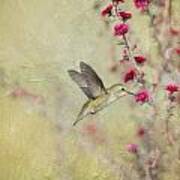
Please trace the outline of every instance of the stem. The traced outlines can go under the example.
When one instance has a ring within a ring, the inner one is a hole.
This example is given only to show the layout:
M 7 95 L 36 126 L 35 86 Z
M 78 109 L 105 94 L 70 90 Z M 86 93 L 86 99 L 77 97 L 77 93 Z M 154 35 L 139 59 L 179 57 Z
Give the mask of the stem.
M 125 34 L 123 34 L 123 38 L 125 46 L 125 47 L 128 51 L 129 56 L 129 60 L 130 58 L 133 63 L 132 55 L 129 43 L 128 42 L 127 38 Z
M 142 73 L 140 69 L 137 65 L 133 58 L 132 52 L 126 36 L 124 33 L 123 37 L 123 41 L 124 39 L 125 46 L 128 51 L 128 53 L 129 59 L 134 66 L 138 73 L 139 77 L 138 79 L 137 77 L 137 82 L 144 86 L 145 84 L 145 82 L 143 78 Z M 149 84 L 151 84 L 150 82 Z
M 152 35 L 156 42 L 157 42 L 158 52 L 158 53 L 161 58 L 162 62 L 159 67 L 160 68 L 157 79 L 157 83 L 155 84 L 159 84 L 161 81 L 162 77 L 164 73 L 169 71 L 168 68 L 169 62 L 170 62 L 168 58 L 165 55 L 166 50 L 168 49 L 171 44 L 171 40 L 172 41 L 170 38 L 166 38 L 166 40 L 165 42 L 161 42 L 158 35 L 160 34 L 158 33 L 157 32 L 158 28 L 161 27 L 159 24 L 155 24 L 154 21 L 154 20 L 156 16 L 152 14 L 150 10 L 148 8 L 147 13 L 147 14 L 150 18 L 151 23 L 150 24 L 153 29 L 153 33 Z M 172 0 L 167 0 L 164 8 L 163 9 L 164 15 L 163 15 L 165 20 L 164 22 L 168 28 L 167 27 L 168 33 L 171 27 L 172 13 Z M 161 33 L 163 33 L 162 31 Z
M 173 111 L 174 107 L 171 101 L 168 106 L 167 111 L 168 114 L 165 120 L 165 132 L 167 140 L 169 145 L 173 145 L 175 140 L 171 132 L 169 127 L 170 119 L 173 115 Z

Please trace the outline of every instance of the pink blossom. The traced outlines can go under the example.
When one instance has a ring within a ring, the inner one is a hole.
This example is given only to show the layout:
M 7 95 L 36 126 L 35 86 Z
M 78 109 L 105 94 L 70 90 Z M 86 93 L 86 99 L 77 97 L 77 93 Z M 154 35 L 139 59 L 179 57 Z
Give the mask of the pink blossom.
M 150 95 L 148 91 L 149 90 L 143 89 L 141 90 L 139 90 L 135 95 L 135 101 L 138 102 L 144 103 L 149 101 L 150 99 Z
M 24 89 L 19 87 L 20 88 L 17 88 L 14 90 L 13 91 L 11 94 L 13 97 L 23 97 L 29 95 L 29 92 L 28 94 L 27 90 Z
M 139 56 L 135 56 L 134 59 L 135 60 L 137 64 L 141 64 L 145 62 L 146 60 L 146 58 L 144 56 L 140 55 Z
M 17 88 L 13 90 L 10 94 L 12 97 L 17 98 L 29 98 L 33 100 L 33 102 L 38 103 L 44 103 L 44 99 L 41 95 L 37 95 L 33 93 L 32 93 L 25 89 L 20 87 L 17 87 Z
M 122 36 L 128 32 L 129 26 L 127 24 L 123 23 L 119 23 L 115 25 L 114 28 L 114 35 L 117 36 Z
M 136 154 L 138 151 L 138 145 L 136 144 L 128 144 L 127 147 L 127 151 L 130 153 Z
M 133 68 L 131 69 L 130 69 L 125 73 L 124 78 L 124 82 L 127 83 L 127 82 L 135 79 L 137 74 L 136 71 L 137 70 Z
M 150 2 L 150 0 L 134 0 L 134 3 L 136 7 L 137 8 L 143 11 L 147 10 Z
M 178 85 L 173 83 L 168 83 L 170 84 L 166 85 L 166 88 L 165 88 L 167 92 L 168 90 L 169 94 L 173 94 L 174 92 L 178 92 L 179 90 L 179 86 Z
M 102 16 L 111 15 L 111 12 L 113 8 L 113 5 L 111 3 L 109 4 L 103 9 L 102 8 L 101 14 Z
M 122 11 L 117 14 L 119 18 L 120 16 L 124 21 L 131 18 L 132 16 L 132 14 L 130 12 Z
M 87 134 L 92 135 L 97 133 L 97 128 L 96 124 L 88 124 L 85 128 L 85 132 L 86 130 Z
M 106 139 L 105 138 L 104 132 L 99 128 L 98 127 L 95 123 L 89 123 L 91 124 L 87 124 L 83 127 L 82 132 L 82 134 L 87 136 L 96 144 L 101 144 L 105 143 Z

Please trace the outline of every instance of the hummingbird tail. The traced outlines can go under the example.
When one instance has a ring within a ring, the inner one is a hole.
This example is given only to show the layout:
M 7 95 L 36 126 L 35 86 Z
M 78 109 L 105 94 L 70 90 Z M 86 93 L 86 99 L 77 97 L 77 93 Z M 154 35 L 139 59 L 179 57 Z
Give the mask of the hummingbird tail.
M 73 126 L 74 126 L 86 116 L 90 113 L 87 113 L 86 110 L 87 110 L 89 103 L 92 101 L 87 101 L 83 106 L 76 119 L 74 123 L 73 122 Z
M 76 120 L 76 121 L 73 122 L 73 126 L 76 126 L 77 123 L 83 119 L 83 117 L 82 116 L 78 116 Z
M 73 126 L 77 126 L 75 125 L 79 122 L 78 121 L 77 119 L 74 123 L 73 121 Z

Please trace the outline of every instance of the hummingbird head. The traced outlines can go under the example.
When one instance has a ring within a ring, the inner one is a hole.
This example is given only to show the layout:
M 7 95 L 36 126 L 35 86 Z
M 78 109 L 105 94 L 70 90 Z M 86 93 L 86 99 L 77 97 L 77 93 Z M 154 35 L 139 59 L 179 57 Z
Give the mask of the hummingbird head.
M 127 88 L 122 84 L 115 84 L 113 85 L 109 88 L 109 93 L 117 97 L 119 97 L 127 95 L 133 95 L 135 94 L 127 90 Z

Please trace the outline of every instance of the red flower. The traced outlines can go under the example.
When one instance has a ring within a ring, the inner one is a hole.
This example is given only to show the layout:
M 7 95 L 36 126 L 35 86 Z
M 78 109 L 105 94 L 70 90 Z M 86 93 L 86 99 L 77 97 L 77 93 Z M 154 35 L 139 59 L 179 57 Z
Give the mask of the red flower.
M 118 13 L 117 16 L 122 18 L 124 21 L 131 18 L 132 16 L 133 15 L 129 12 L 122 11 Z
M 113 0 L 113 3 L 117 3 L 118 5 L 119 2 L 124 3 L 124 0 Z
M 137 131 L 137 136 L 139 137 L 143 137 L 146 132 L 145 128 L 144 127 L 140 127 Z
M 129 28 L 127 24 L 123 23 L 118 23 L 120 24 L 116 24 L 114 27 L 114 35 L 117 36 L 121 36 L 127 33 Z
M 150 96 L 149 92 L 145 89 L 139 91 L 135 94 L 135 98 L 136 102 L 139 102 L 144 103 L 149 101 L 150 100 Z
M 150 0 L 134 0 L 134 5 L 135 3 L 136 8 L 141 9 L 143 11 L 147 10 L 150 2 Z
M 136 69 L 130 69 L 125 73 L 124 78 L 124 82 L 126 83 L 131 80 L 134 80 L 135 79 L 137 74 L 136 73 Z
M 138 145 L 136 144 L 128 144 L 127 147 L 127 151 L 130 153 L 136 154 L 138 151 Z
M 146 60 L 147 59 L 143 56 L 139 55 L 140 56 L 135 56 L 134 58 L 136 62 L 136 63 L 141 64 L 145 62 Z
M 166 90 L 170 93 L 168 94 L 173 94 L 174 92 L 178 92 L 179 90 L 179 86 L 178 85 L 173 83 L 168 83 L 170 84 L 166 85 Z
M 101 14 L 102 16 L 111 15 L 111 10 L 113 9 L 113 5 L 111 3 L 108 5 L 103 9 L 102 8 Z
M 178 36 L 180 33 L 180 31 L 171 27 L 170 30 L 171 35 L 176 36 Z
M 180 48 L 175 48 L 175 51 L 177 55 L 180 55 Z

